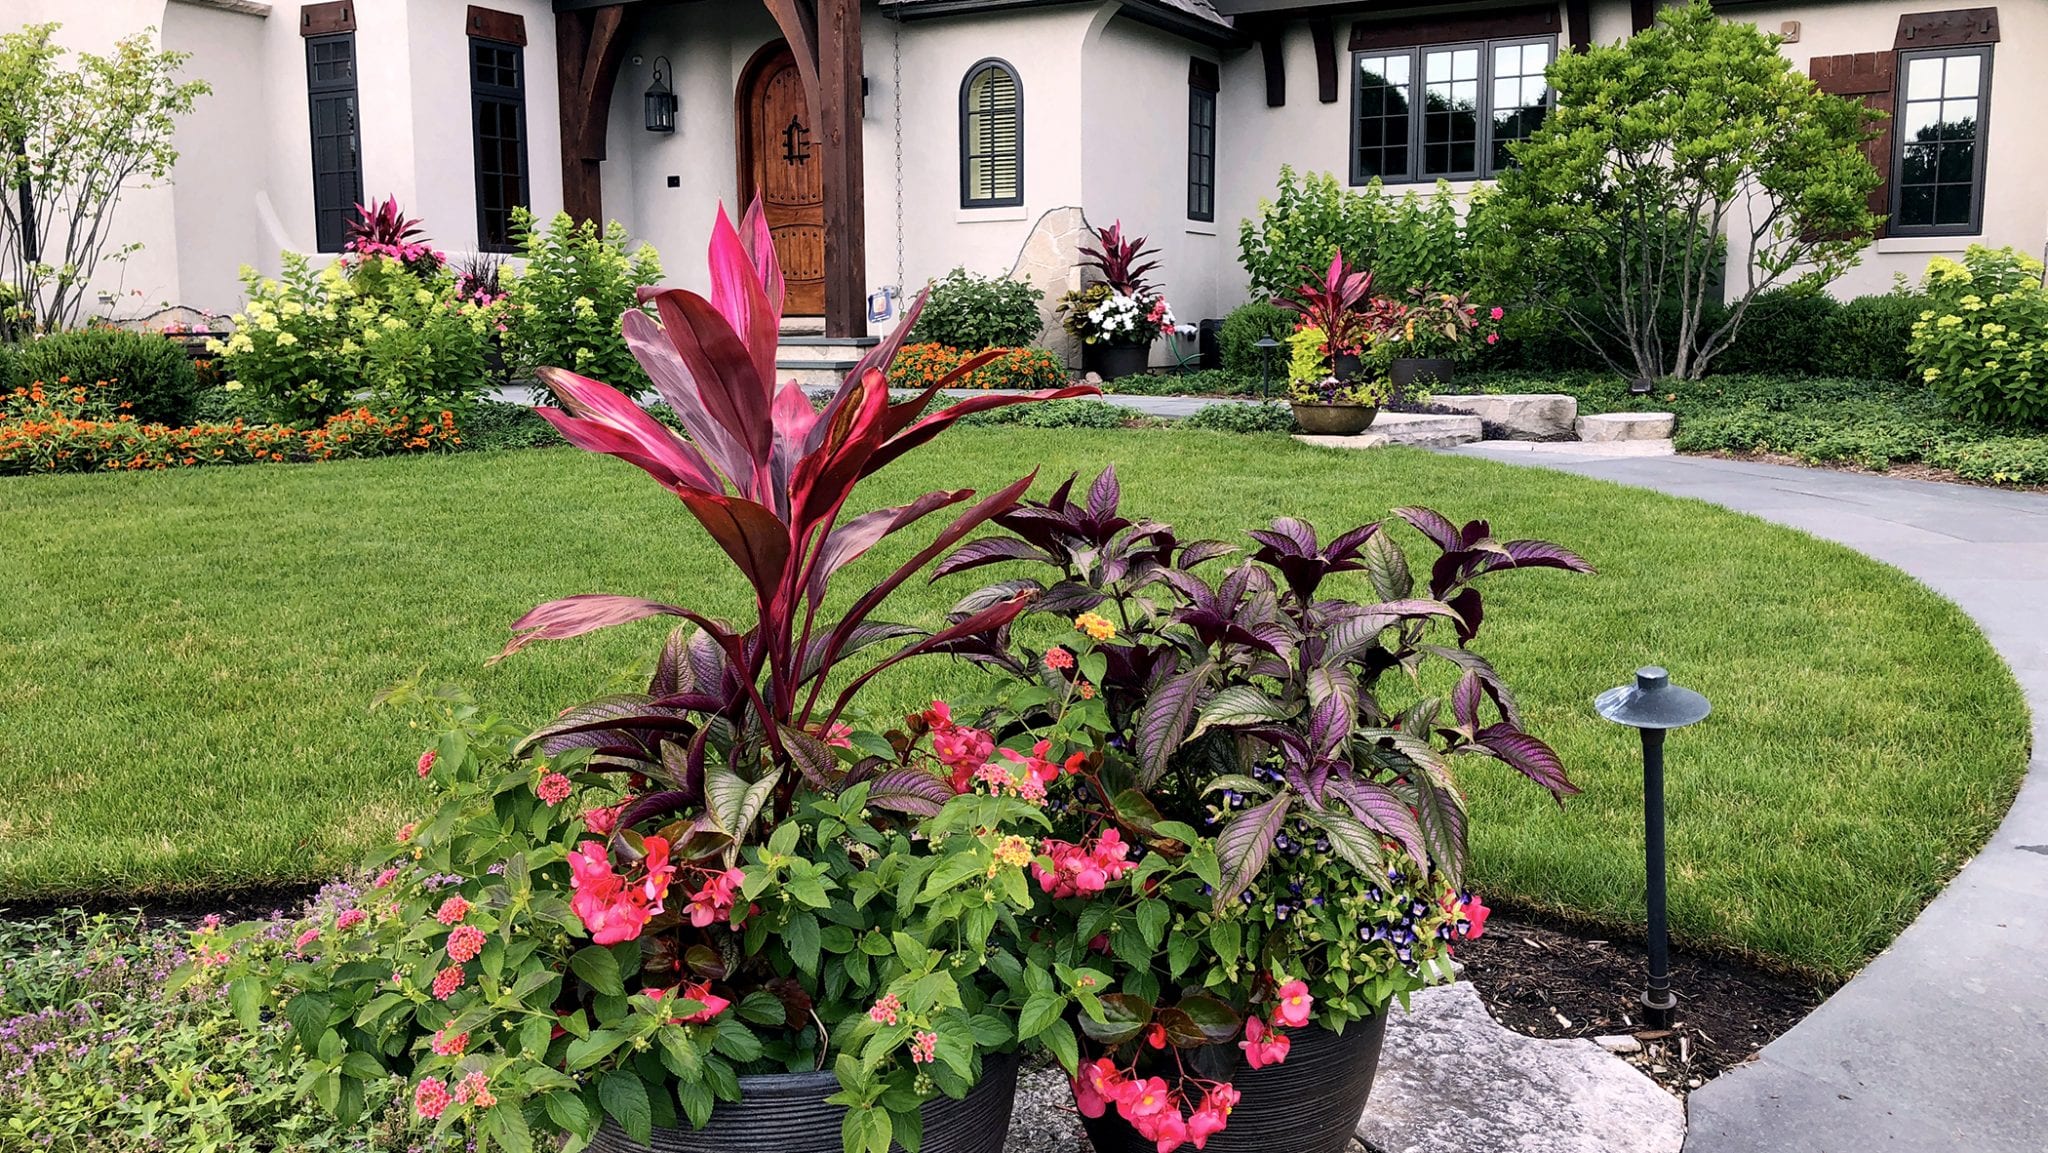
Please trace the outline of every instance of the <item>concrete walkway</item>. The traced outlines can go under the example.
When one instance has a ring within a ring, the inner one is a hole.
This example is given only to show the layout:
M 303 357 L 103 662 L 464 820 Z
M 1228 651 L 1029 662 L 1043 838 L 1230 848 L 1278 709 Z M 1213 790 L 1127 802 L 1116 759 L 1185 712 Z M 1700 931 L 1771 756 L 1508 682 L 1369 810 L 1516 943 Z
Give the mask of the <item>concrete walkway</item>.
M 1720 504 L 1845 544 L 1915 576 L 1969 612 L 2013 669 L 2033 709 L 2033 758 L 2019 797 L 1989 844 L 1879 957 L 1805 1020 L 1761 1051 L 1760 1057 L 1692 1093 L 1686 1153 L 2036 1153 L 2048 1150 L 2048 752 L 2048 496 L 1875 476 L 1693 457 L 1602 459 L 1568 453 L 1513 453 L 1476 443 L 1454 452 L 1573 472 Z

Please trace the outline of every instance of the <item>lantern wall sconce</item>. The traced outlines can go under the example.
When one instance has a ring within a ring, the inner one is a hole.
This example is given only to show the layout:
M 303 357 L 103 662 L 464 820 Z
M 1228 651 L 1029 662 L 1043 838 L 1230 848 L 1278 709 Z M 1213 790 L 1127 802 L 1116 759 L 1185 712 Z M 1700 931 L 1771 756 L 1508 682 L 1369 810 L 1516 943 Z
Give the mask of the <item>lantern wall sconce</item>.
M 672 67 L 665 56 L 657 56 L 654 66 L 653 79 L 644 96 L 646 131 L 663 134 L 674 134 L 679 101 L 671 86 Z

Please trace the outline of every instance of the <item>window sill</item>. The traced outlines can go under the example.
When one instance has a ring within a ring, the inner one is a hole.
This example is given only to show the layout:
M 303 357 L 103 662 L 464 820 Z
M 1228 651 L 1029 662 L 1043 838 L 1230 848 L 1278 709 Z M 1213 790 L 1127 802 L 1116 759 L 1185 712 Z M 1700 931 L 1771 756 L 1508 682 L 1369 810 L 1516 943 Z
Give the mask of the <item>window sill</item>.
M 1211 237 L 1218 235 L 1216 224 L 1209 222 L 1191 221 L 1186 224 L 1185 231 L 1187 235 Z
M 956 210 L 956 222 L 962 223 L 1006 222 L 1029 220 L 1028 210 L 1024 205 L 992 208 L 960 209 Z
M 1888 237 L 1877 240 L 1875 247 L 1878 254 L 1895 253 L 1962 253 L 1970 244 L 1981 243 L 1982 232 L 1924 236 Z

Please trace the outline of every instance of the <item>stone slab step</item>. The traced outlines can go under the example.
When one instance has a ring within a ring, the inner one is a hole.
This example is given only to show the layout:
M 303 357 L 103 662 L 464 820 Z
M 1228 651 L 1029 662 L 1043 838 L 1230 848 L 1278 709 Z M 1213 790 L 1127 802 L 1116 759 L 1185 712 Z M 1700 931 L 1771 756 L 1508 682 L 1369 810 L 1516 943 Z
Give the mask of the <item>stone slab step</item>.
M 807 390 L 822 390 L 829 394 L 837 390 L 858 362 L 857 358 L 798 360 L 785 359 L 778 350 L 776 373 L 778 383 L 793 380 Z
M 1372 448 L 1392 443 L 1427 448 L 1448 448 L 1479 441 L 1483 435 L 1481 419 L 1475 416 L 1381 412 L 1367 432 L 1352 436 L 1325 436 L 1297 434 L 1295 439 L 1313 445 L 1341 448 Z
M 777 363 L 855 362 L 879 342 L 877 338 L 830 338 L 819 336 L 793 337 L 785 335 L 777 341 Z
M 1469 412 L 1482 420 L 1488 439 L 1537 440 L 1569 439 L 1574 436 L 1578 411 L 1576 398 L 1565 394 L 1458 394 L 1432 396 L 1432 403 Z
M 1684 1106 L 1631 1064 L 1587 1039 L 1541 1040 L 1512 1032 L 1493 1021 L 1474 986 L 1462 981 L 1417 992 L 1407 1013 L 1392 1007 L 1377 1077 L 1356 1134 L 1370 1150 L 1393 1153 L 1680 1153 L 1686 1130 Z
M 1579 417 L 1576 422 L 1576 430 L 1580 440 L 1590 442 L 1660 440 L 1671 440 L 1675 427 L 1675 416 L 1670 413 L 1629 413 L 1595 414 Z

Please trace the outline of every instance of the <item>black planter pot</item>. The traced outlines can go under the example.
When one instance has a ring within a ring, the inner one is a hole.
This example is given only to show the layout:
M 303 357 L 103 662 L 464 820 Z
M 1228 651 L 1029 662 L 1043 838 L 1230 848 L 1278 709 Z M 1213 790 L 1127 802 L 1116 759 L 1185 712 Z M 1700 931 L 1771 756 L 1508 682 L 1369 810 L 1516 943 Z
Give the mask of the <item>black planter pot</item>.
M 1341 1035 L 1317 1027 L 1288 1031 L 1293 1043 L 1283 1064 L 1254 1071 L 1240 1064 L 1230 1081 L 1242 1096 L 1229 1117 L 1227 1128 L 1208 1139 L 1206 1153 L 1345 1153 L 1368 1100 L 1380 1055 L 1386 1020 L 1385 1011 L 1371 1018 L 1354 1022 Z M 1082 1120 L 1096 1153 L 1155 1153 L 1154 1143 L 1141 1137 L 1110 1108 L 1101 1118 Z
M 656 1128 L 649 1146 L 632 1141 L 608 1119 L 588 1148 L 595 1153 L 777 1153 L 842 1153 L 841 1127 L 845 1108 L 825 1103 L 825 1098 L 840 1089 L 830 1072 L 742 1076 L 739 1080 L 743 1100 L 735 1104 L 719 1103 L 703 1130 Z M 1013 1109 L 1019 1066 L 1017 1054 L 985 1056 L 981 1081 L 961 1101 L 941 1096 L 924 1104 L 923 1153 L 1001 1153 Z
M 1390 372 L 1392 390 L 1394 399 L 1403 399 L 1414 387 L 1440 388 L 1449 386 L 1453 380 L 1454 361 L 1442 358 L 1397 358 L 1392 361 Z
M 1123 344 L 1100 343 L 1083 345 L 1083 371 L 1096 373 L 1103 381 L 1144 373 L 1149 363 L 1150 344 Z
M 1349 353 L 1340 353 L 1333 358 L 1332 367 L 1332 375 L 1340 381 L 1349 381 L 1358 374 L 1362 367 L 1362 360 L 1358 355 Z

